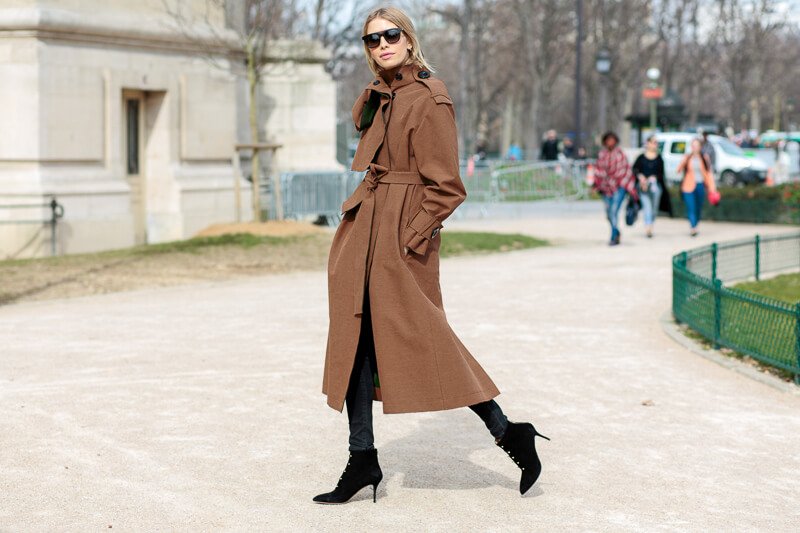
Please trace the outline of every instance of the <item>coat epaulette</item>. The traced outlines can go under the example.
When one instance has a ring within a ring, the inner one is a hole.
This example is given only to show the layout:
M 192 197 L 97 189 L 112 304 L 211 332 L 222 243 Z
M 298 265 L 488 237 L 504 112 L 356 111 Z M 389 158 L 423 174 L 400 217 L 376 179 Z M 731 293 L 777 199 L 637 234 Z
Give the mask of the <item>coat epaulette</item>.
M 452 101 L 447 90 L 445 83 L 441 79 L 428 77 L 424 78 L 418 77 L 417 80 L 426 85 L 431 92 L 431 96 L 436 103 L 452 104 Z M 428 71 L 419 71 L 423 73 Z

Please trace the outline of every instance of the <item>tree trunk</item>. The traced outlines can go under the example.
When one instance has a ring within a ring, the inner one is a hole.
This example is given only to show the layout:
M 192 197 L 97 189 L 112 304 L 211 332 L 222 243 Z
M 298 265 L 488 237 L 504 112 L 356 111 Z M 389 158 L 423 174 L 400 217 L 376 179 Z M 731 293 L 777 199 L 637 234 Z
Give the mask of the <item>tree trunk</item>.
M 249 120 L 251 143 L 260 143 L 258 127 L 258 97 L 257 93 L 259 77 L 258 75 L 255 52 L 252 42 L 247 42 L 247 72 L 249 87 Z M 259 149 L 254 147 L 251 160 L 252 194 L 253 222 L 261 222 L 260 191 L 260 179 Z

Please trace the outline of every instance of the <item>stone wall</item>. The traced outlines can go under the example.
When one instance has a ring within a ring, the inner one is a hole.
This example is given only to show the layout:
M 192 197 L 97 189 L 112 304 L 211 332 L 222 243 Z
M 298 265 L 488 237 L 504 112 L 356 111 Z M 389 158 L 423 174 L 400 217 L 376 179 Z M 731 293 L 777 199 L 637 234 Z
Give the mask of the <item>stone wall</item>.
M 54 195 L 66 210 L 58 231 L 59 253 L 85 252 L 186 238 L 209 224 L 234 220 L 233 146 L 250 140 L 246 122 L 246 81 L 228 62 L 230 48 L 224 48 L 235 43 L 221 10 L 209 14 L 212 30 L 199 23 L 176 31 L 174 20 L 164 12 L 161 0 L 129 0 L 110 2 L 98 0 L 13 0 L 0 7 L 0 154 L 0 205 L 39 203 Z M 264 79 L 262 119 L 270 140 L 284 144 L 277 158 L 277 170 L 341 168 L 335 160 L 335 86 L 324 71 L 325 51 L 312 45 L 300 60 L 275 58 Z M 50 234 L 42 225 L 6 222 L 46 217 L 47 209 L 0 209 L 0 258 L 49 255 Z M 181 2 L 183 13 L 205 23 L 206 0 Z M 129 169 L 129 136 L 139 139 L 135 173 Z M 241 181 L 243 217 L 249 219 L 249 183 Z

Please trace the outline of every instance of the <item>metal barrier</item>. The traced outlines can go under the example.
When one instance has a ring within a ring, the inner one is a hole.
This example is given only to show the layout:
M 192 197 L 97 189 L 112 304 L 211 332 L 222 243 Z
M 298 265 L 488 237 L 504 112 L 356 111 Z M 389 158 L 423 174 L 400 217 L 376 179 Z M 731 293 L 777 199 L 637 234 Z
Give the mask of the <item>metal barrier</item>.
M 557 162 L 507 161 L 492 162 L 488 167 L 476 168 L 472 176 L 466 176 L 462 169 L 462 177 L 468 194 L 467 201 L 498 202 L 533 201 L 551 199 L 573 200 L 588 197 L 589 193 L 586 177 L 590 163 L 585 161 L 566 160 Z
M 715 244 L 682 252 L 673 257 L 673 313 L 677 321 L 685 323 L 714 344 L 715 348 L 724 346 L 748 355 L 760 361 L 793 373 L 796 381 L 800 385 L 800 302 L 793 304 L 725 286 L 725 283 L 750 279 L 760 280 L 763 274 L 800 270 L 800 233 L 786 235 L 763 237 L 757 235 L 752 239 Z
M 298 218 L 308 216 L 321 216 L 327 218 L 330 225 L 336 225 L 340 219 L 342 202 L 351 195 L 363 178 L 365 172 L 346 172 L 282 173 L 280 177 L 282 193 L 283 213 L 286 218 Z M 275 213 L 276 209 L 272 208 L 270 212 Z M 273 198 L 273 208 L 276 202 Z
M 494 161 L 484 166 L 477 166 L 470 175 L 465 166 L 461 168 L 461 177 L 467 191 L 467 202 L 508 202 L 550 199 L 575 199 L 588 197 L 589 189 L 586 180 L 587 169 L 591 163 L 586 161 L 542 162 L 518 161 Z M 284 214 L 288 219 L 309 216 L 323 216 L 333 224 L 338 223 L 341 205 L 363 179 L 364 172 L 296 172 L 282 173 L 280 177 Z M 271 213 L 277 212 L 274 198 Z
M 57 255 L 57 223 L 59 219 L 63 217 L 64 213 L 63 205 L 59 204 L 55 197 L 51 197 L 50 201 L 46 203 L 18 204 L 12 204 L 0 205 L 0 209 L 14 210 L 21 209 L 37 209 L 50 208 L 50 217 L 44 220 L 40 219 L 20 219 L 0 220 L 0 224 L 49 224 L 51 232 L 51 256 Z

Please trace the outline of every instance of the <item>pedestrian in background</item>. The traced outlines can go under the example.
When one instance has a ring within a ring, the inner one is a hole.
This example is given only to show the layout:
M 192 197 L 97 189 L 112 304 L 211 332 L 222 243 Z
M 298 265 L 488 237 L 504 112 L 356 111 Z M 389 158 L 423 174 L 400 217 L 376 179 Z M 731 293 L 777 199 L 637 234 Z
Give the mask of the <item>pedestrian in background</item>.
M 715 150 L 712 144 L 709 140 L 709 134 L 707 131 L 703 131 L 702 135 L 703 139 L 701 153 L 706 157 L 709 168 L 712 173 L 712 175 L 716 175 L 716 157 Z
M 659 152 L 657 138 L 651 135 L 647 139 L 644 153 L 639 155 L 633 165 L 632 170 L 637 179 L 637 185 L 642 205 L 647 238 L 651 238 L 653 234 L 653 225 L 658 211 L 664 211 L 673 216 L 671 203 L 664 177 L 664 161 Z
M 619 146 L 619 138 L 614 132 L 608 131 L 602 137 L 602 143 L 603 147 L 599 153 L 594 172 L 593 188 L 600 193 L 605 204 L 606 215 L 611 227 L 611 237 L 608 245 L 612 246 L 620 244 L 620 232 L 618 222 L 620 208 L 626 196 L 630 195 L 634 201 L 638 201 L 638 195 L 635 184 L 635 179 L 625 154 Z
M 562 143 L 562 153 L 566 159 L 574 159 L 576 155 L 575 151 L 575 147 L 573 142 L 570 136 L 565 136 Z
M 691 152 L 685 156 L 677 168 L 677 174 L 683 174 L 680 186 L 682 197 L 686 207 L 687 217 L 690 224 L 690 235 L 694 238 L 698 233 L 697 227 L 701 218 L 702 209 L 707 190 L 716 194 L 716 187 L 708 160 L 702 153 L 702 142 L 698 137 L 691 141 Z
M 508 160 L 514 161 L 521 160 L 523 157 L 522 149 L 519 145 L 515 143 L 511 143 L 508 149 L 505 157 Z
M 558 160 L 558 140 L 556 131 L 551 129 L 547 131 L 545 139 L 542 144 L 540 154 L 540 159 L 546 161 L 554 161 Z

